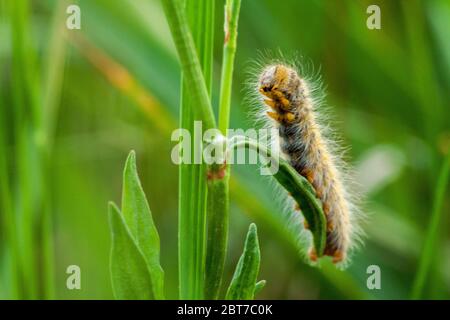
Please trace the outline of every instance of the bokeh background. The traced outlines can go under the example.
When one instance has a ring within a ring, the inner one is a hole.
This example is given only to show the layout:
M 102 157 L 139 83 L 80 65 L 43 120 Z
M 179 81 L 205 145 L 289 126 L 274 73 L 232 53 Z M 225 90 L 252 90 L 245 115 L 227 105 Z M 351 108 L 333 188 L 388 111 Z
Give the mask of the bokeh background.
M 132 148 L 137 152 L 138 168 L 161 239 L 162 266 L 165 270 L 167 297 L 177 298 L 177 168 L 170 160 L 170 133 L 177 125 L 179 103 L 180 73 L 176 54 L 159 0 L 76 0 L 81 9 L 81 30 L 66 30 L 66 7 L 74 1 L 25 0 L 0 0 L 0 139 L 0 299 L 48 297 L 46 273 L 55 274 L 55 297 L 62 299 L 112 299 L 108 264 L 110 244 L 107 211 L 107 201 L 120 202 L 122 170 L 126 156 Z M 288 56 L 302 56 L 320 72 L 334 120 L 331 124 L 341 137 L 363 194 L 363 210 L 368 215 L 364 245 L 357 251 L 349 268 L 341 272 L 325 262 L 321 269 L 306 265 L 299 253 L 298 227 L 289 226 L 271 183 L 259 176 L 255 166 L 233 166 L 230 233 L 225 282 L 229 281 L 240 254 L 248 225 L 252 220 L 258 225 L 262 259 L 260 278 L 268 281 L 258 298 L 278 299 L 408 299 L 410 295 L 430 220 L 439 172 L 450 143 L 450 42 L 450 2 L 443 0 L 417 1 L 355 1 L 243 0 L 240 18 L 231 117 L 232 128 L 249 128 L 252 124 L 245 83 L 249 81 L 248 69 L 261 53 L 281 51 Z M 447 190 L 432 252 L 430 271 L 426 279 L 423 298 L 450 299 L 450 247 L 449 226 L 450 198 Z M 213 84 L 213 105 L 217 106 L 223 38 L 223 0 L 216 0 L 215 69 Z M 81 267 L 81 290 L 67 290 L 66 285 L 66 267 L 73 264 Z M 366 285 L 368 265 L 380 265 L 382 276 L 382 290 L 369 290 Z M 372 3 L 381 7 L 381 31 L 366 28 L 367 8 Z M 51 241 L 55 246 L 53 271 L 46 264 Z M 10 242 L 15 231 L 19 242 Z M 19 289 L 14 279 L 21 279 Z

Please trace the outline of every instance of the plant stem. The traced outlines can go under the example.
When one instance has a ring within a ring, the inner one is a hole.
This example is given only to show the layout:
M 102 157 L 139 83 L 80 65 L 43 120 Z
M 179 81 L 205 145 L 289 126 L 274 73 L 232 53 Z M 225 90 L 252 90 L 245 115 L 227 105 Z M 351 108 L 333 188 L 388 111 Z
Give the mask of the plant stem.
M 18 224 L 16 253 L 19 257 L 18 268 L 21 278 L 20 289 L 24 298 L 43 298 L 50 299 L 54 298 L 54 274 L 53 229 L 51 210 L 51 190 L 50 185 L 52 169 L 51 155 L 53 135 L 61 90 L 65 50 L 65 42 L 63 38 L 63 32 L 60 26 L 64 20 L 65 0 L 58 4 L 53 15 L 50 45 L 47 55 L 51 60 L 47 61 L 45 68 L 46 77 L 42 87 L 38 76 L 36 58 L 31 41 L 29 22 L 31 21 L 29 0 L 18 0 L 10 4 L 12 31 L 13 63 L 14 139 L 17 146 L 15 157 L 18 164 L 17 179 L 16 183 L 18 187 L 17 204 L 15 208 L 18 217 L 14 224 Z
M 34 142 L 34 126 L 37 121 L 37 84 L 34 78 L 35 74 L 34 56 L 31 49 L 29 33 L 29 4 L 27 0 L 9 1 L 11 22 L 12 54 L 13 58 L 12 67 L 12 87 L 14 107 L 14 117 L 13 121 L 14 141 L 16 147 L 14 156 L 18 167 L 15 182 L 18 187 L 17 206 L 13 208 L 16 214 L 18 250 L 19 263 L 18 263 L 21 280 L 20 290 L 23 298 L 33 299 L 38 297 L 38 278 L 36 272 L 35 241 L 35 231 L 33 227 L 35 216 L 34 200 L 38 200 L 39 195 L 37 191 L 41 188 L 33 188 L 31 182 L 38 174 L 37 167 L 36 150 Z
M 229 176 L 230 174 L 229 165 L 210 175 L 211 177 L 208 181 L 208 200 L 207 204 L 208 218 L 207 253 L 206 260 L 205 299 L 217 299 L 219 295 L 222 280 L 227 248 L 229 216 Z
M 202 121 L 203 129 L 215 128 L 215 122 L 210 101 L 210 93 L 212 73 L 213 25 L 214 1 L 208 0 L 190 0 L 186 2 L 186 10 L 189 16 L 190 28 L 181 0 L 163 0 L 164 8 L 179 56 L 182 68 L 182 95 L 180 113 L 181 127 L 193 133 L 195 120 Z M 180 299 L 202 299 L 204 295 L 204 280 L 206 248 L 206 201 L 207 197 L 206 178 L 206 164 L 181 164 L 179 182 L 179 263 Z M 196 144 L 200 144 L 198 150 L 202 150 L 201 141 L 195 141 L 195 133 L 190 141 L 196 151 Z
M 207 88 L 202 71 L 199 59 L 197 55 L 193 38 L 190 31 L 186 15 L 183 9 L 181 0 L 162 0 L 164 7 L 165 13 L 179 57 L 183 74 L 184 80 L 189 86 L 190 98 L 194 107 L 193 111 L 195 118 L 203 120 L 203 127 L 207 129 L 215 127 L 215 121 Z
M 231 103 L 232 82 L 234 63 L 237 44 L 237 36 L 238 20 L 241 3 L 241 0 L 227 0 L 225 7 L 225 34 L 223 52 L 223 57 L 221 79 L 220 99 L 219 108 L 219 128 L 224 136 L 229 126 L 230 107 Z
M 47 55 L 47 60 L 45 64 L 45 75 L 43 83 L 42 111 L 41 120 L 38 130 L 38 142 L 41 160 L 42 182 L 43 187 L 42 194 L 41 238 L 42 254 L 42 294 L 45 299 L 54 299 L 55 295 L 54 272 L 54 247 L 51 180 L 53 164 L 52 159 L 53 143 L 63 80 L 66 48 L 65 33 L 65 29 L 60 28 L 64 21 L 64 13 L 68 3 L 67 0 L 63 0 L 58 3 L 53 13 L 53 19 L 51 27 L 51 35 Z
M 206 299 L 217 299 L 219 295 L 225 262 L 227 247 L 228 236 L 229 204 L 229 188 L 230 166 L 225 163 L 221 165 L 210 166 L 209 170 L 210 172 L 208 182 L 208 229 L 205 294 Z M 232 80 L 236 48 L 238 20 L 241 0 L 227 0 L 225 7 L 225 30 L 220 94 L 219 115 L 219 128 L 224 136 L 226 135 L 229 124 L 230 109 L 232 88 Z
M 7 111 L 3 103 L 3 97 L 1 97 L 0 102 L 0 205 L 0 216 L 2 216 L 2 224 L 3 230 L 2 232 L 5 236 L 6 243 L 9 248 L 10 262 L 10 278 L 11 283 L 10 294 L 12 299 L 20 299 L 20 278 L 18 254 L 19 250 L 17 234 L 17 227 L 13 209 L 9 175 L 9 163 L 10 153 L 7 149 L 7 127 L 5 120 Z M 0 92 L 1 96 L 4 92 Z
M 448 152 L 441 169 L 437 183 L 435 193 L 430 221 L 428 228 L 422 253 L 419 263 L 419 266 L 415 277 L 411 294 L 411 299 L 420 299 L 422 296 L 428 274 L 432 261 L 438 256 L 437 251 L 438 247 L 437 242 L 438 235 L 443 213 L 442 207 L 443 207 L 445 192 L 449 180 L 450 170 L 450 152 Z

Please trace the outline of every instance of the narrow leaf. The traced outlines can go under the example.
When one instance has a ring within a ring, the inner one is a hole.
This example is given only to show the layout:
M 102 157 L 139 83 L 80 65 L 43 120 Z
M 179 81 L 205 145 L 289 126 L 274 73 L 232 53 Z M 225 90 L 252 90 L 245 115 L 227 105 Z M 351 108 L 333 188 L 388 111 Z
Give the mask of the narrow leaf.
M 135 152 L 131 151 L 127 159 L 123 175 L 122 208 L 122 213 L 126 223 L 136 244 L 141 251 L 148 266 L 150 276 L 153 286 L 152 286 L 155 299 L 164 299 L 163 289 L 164 273 L 160 264 L 160 241 L 158 233 L 152 218 L 151 212 L 144 192 L 139 179 L 136 167 L 136 159 Z
M 231 300 L 249 300 L 253 299 L 255 291 L 257 277 L 259 272 L 260 260 L 260 252 L 256 226 L 253 222 L 249 228 L 244 247 L 244 251 L 240 258 L 226 295 L 226 299 Z
M 302 177 L 285 159 L 278 159 L 279 170 L 274 174 L 274 178 L 279 182 L 301 207 L 301 211 L 308 224 L 313 237 L 313 241 L 316 252 L 319 257 L 323 255 L 326 242 L 326 221 L 320 200 L 316 196 L 313 188 L 306 178 Z M 230 144 L 230 149 L 242 147 L 255 150 L 261 154 L 268 158 L 272 157 L 270 150 L 247 137 L 235 136 Z
M 301 205 L 301 211 L 309 226 L 310 231 L 312 232 L 314 245 L 318 256 L 322 257 L 326 242 L 326 221 L 325 216 L 322 210 L 322 205 L 315 195 L 314 190 L 310 183 L 302 176 L 285 160 L 281 160 L 278 173 L 274 175 L 275 179 L 290 193 L 297 203 Z
M 109 215 L 112 238 L 112 244 L 110 260 L 110 269 L 113 292 L 116 299 L 136 299 L 145 300 L 152 299 L 152 286 L 147 266 L 143 256 L 141 252 L 133 240 L 131 235 L 119 210 L 113 203 L 109 203 Z
M 257 282 L 255 286 L 254 295 L 255 296 L 264 288 L 266 284 L 266 280 L 262 280 L 258 282 Z

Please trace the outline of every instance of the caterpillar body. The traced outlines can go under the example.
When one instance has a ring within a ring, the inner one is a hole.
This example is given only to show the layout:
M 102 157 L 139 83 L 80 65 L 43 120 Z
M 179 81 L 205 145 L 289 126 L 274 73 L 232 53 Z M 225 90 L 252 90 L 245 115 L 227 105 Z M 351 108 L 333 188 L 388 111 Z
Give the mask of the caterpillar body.
M 338 166 L 339 158 L 333 154 L 333 149 L 323 133 L 318 120 L 318 116 L 315 109 L 315 101 L 311 95 L 310 88 L 307 81 L 299 76 L 294 69 L 286 65 L 278 63 L 265 67 L 260 74 L 258 84 L 260 94 L 269 109 L 265 114 L 273 120 L 279 134 L 280 148 L 283 154 L 298 173 L 305 177 L 312 185 L 322 204 L 327 223 L 326 240 L 324 255 L 331 256 L 335 264 L 344 261 L 351 246 L 355 229 L 352 214 L 354 209 L 343 182 L 343 175 Z M 313 247 L 308 254 L 313 262 L 318 259 Z M 302 204 L 297 204 L 300 209 Z

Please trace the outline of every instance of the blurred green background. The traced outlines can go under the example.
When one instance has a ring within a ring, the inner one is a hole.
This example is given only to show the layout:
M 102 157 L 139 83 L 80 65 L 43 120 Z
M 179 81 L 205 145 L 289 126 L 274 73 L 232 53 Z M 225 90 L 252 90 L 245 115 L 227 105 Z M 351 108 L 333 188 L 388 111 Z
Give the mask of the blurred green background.
M 74 1 L 25 0 L 0 0 L 0 65 L 1 69 L 0 132 L 0 299 L 53 297 L 64 299 L 112 299 L 108 264 L 110 241 L 107 214 L 107 200 L 120 201 L 122 172 L 125 157 L 132 148 L 137 152 L 139 171 L 161 239 L 162 266 L 165 270 L 167 297 L 177 298 L 177 168 L 170 160 L 170 133 L 177 125 L 180 79 L 177 57 L 159 0 L 76 0 L 81 9 L 81 30 L 66 30 L 66 7 Z M 259 175 L 255 166 L 234 166 L 232 170 L 230 235 L 225 282 L 229 281 L 240 254 L 249 221 L 258 224 L 262 259 L 260 279 L 267 279 L 267 285 L 257 298 L 280 299 L 409 299 L 430 219 L 435 191 L 441 165 L 450 145 L 450 41 L 450 2 L 445 0 L 416 1 L 355 1 L 243 0 L 240 18 L 231 117 L 231 128 L 247 128 L 253 125 L 246 85 L 251 78 L 247 71 L 261 53 L 281 51 L 288 56 L 295 54 L 304 57 L 320 70 L 327 94 L 326 101 L 334 115 L 332 125 L 341 137 L 363 194 L 362 208 L 368 217 L 364 225 L 366 237 L 348 269 L 340 272 L 326 262 L 319 270 L 304 263 L 298 243 L 299 224 L 287 219 L 272 183 Z M 435 233 L 431 263 L 422 298 L 450 299 L 450 196 L 446 191 L 439 226 Z M 215 71 L 213 82 L 213 105 L 217 106 L 223 38 L 223 0 L 216 0 Z M 67 290 L 66 285 L 66 267 L 73 264 L 81 267 L 81 290 Z M 381 266 L 382 290 L 369 290 L 366 285 L 368 265 Z M 372 3 L 381 7 L 381 30 L 368 30 L 366 9 Z M 48 272 L 55 275 L 55 295 L 44 293 L 51 282 Z M 51 242 L 55 245 L 53 271 L 45 266 L 51 260 Z M 13 279 L 22 279 L 23 287 L 16 290 Z M 10 242 L 15 231 L 19 242 Z M 19 265 L 13 263 L 18 251 Z

